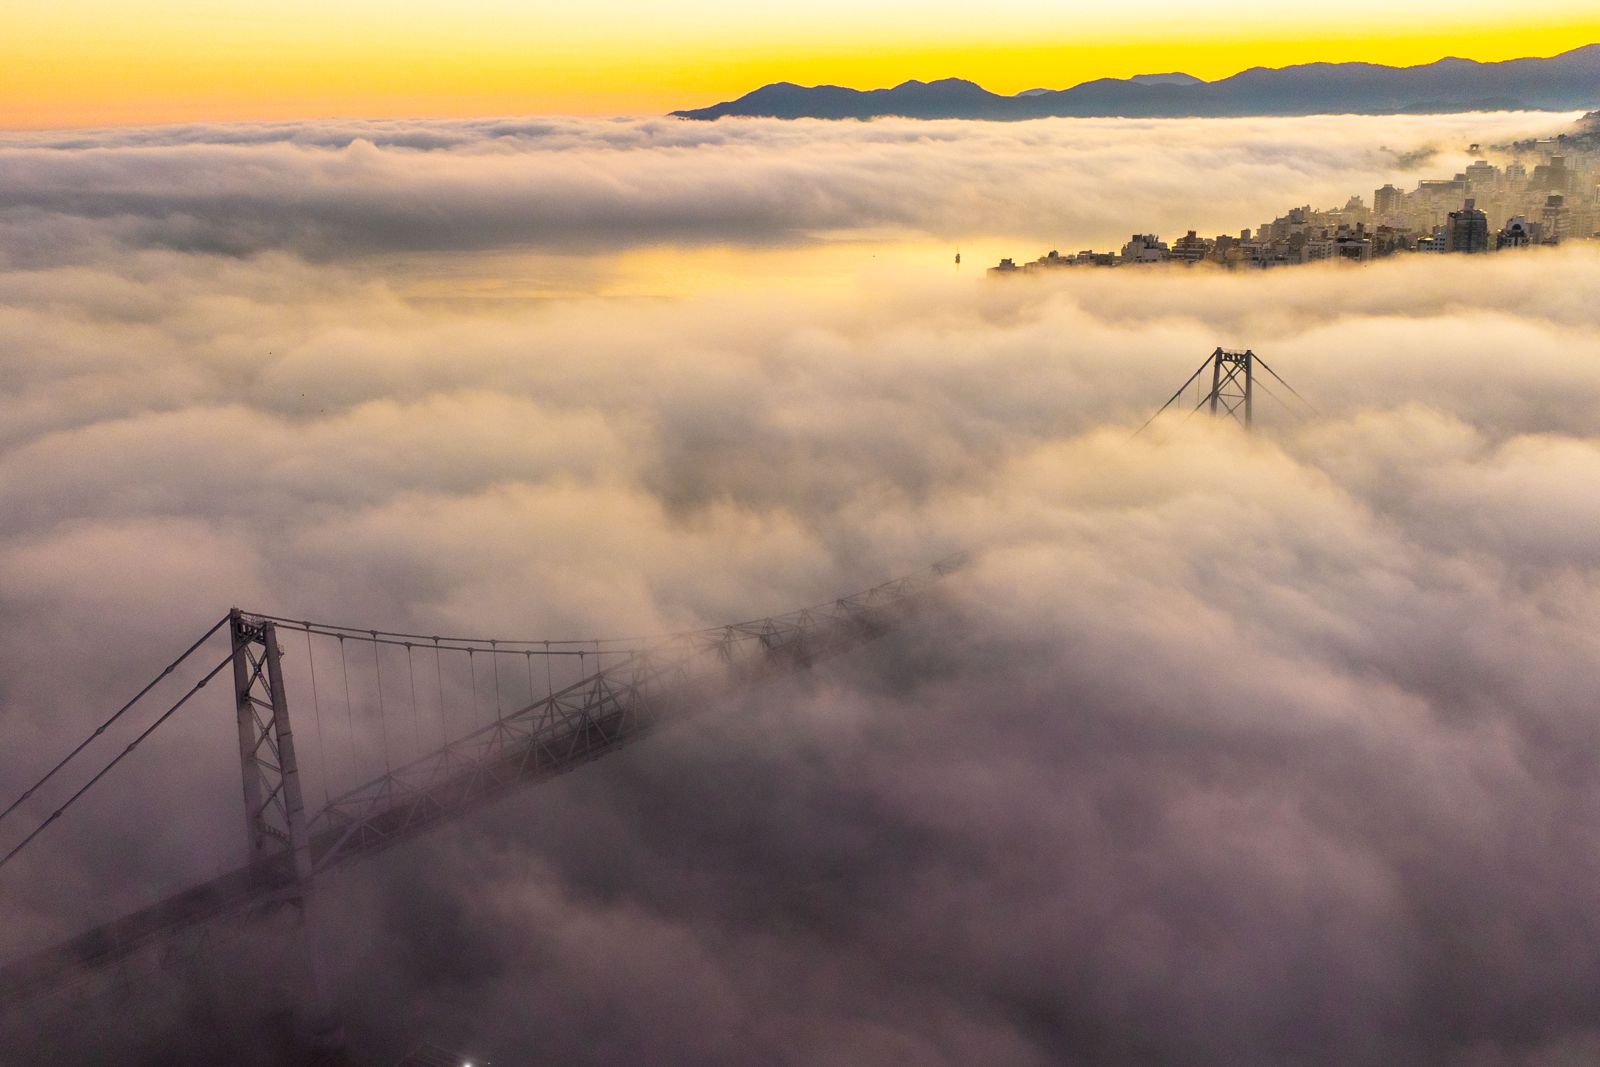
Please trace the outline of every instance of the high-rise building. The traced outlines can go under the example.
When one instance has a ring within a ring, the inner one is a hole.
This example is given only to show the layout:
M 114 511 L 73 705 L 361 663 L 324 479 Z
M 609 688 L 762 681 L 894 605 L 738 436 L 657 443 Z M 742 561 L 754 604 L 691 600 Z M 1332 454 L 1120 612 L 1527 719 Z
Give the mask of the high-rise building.
M 1530 188 L 1551 193 L 1565 193 L 1570 191 L 1572 175 L 1567 166 L 1566 156 L 1561 155 L 1552 155 L 1548 163 L 1535 165 Z
M 1155 235 L 1135 234 L 1122 250 L 1122 260 L 1127 263 L 1151 263 L 1162 262 L 1169 258 L 1169 246 Z
M 1494 187 L 1499 173 L 1497 167 L 1485 160 L 1479 159 L 1470 164 L 1463 173 L 1471 187 L 1476 191 L 1489 191 Z
M 1466 195 L 1468 191 L 1467 181 L 1465 175 L 1461 174 L 1452 179 L 1423 179 L 1418 184 L 1418 193 L 1428 197 L 1458 197 Z
M 1171 259 L 1192 263 L 1198 262 L 1205 258 L 1212 247 L 1212 243 L 1203 238 L 1198 237 L 1196 231 L 1190 229 L 1185 236 L 1178 239 L 1172 243 L 1169 255 Z
M 1540 243 L 1540 223 L 1530 222 L 1525 216 L 1518 215 L 1508 220 L 1496 236 L 1496 249 L 1521 248 Z
M 1334 238 L 1334 258 L 1358 262 L 1368 262 L 1372 257 L 1374 246 L 1363 225 L 1359 223 L 1353 228 L 1341 224 Z
M 1487 217 L 1485 213 L 1476 209 L 1475 200 L 1468 198 L 1462 210 L 1449 212 L 1445 228 L 1445 251 L 1471 253 L 1489 251 L 1489 233 Z
M 1569 217 L 1564 195 L 1553 193 L 1546 198 L 1546 202 L 1541 211 L 1541 225 L 1544 240 L 1549 243 L 1556 243 L 1569 235 Z
M 1404 208 L 1404 193 L 1391 183 L 1374 192 L 1374 213 L 1381 217 L 1397 216 Z

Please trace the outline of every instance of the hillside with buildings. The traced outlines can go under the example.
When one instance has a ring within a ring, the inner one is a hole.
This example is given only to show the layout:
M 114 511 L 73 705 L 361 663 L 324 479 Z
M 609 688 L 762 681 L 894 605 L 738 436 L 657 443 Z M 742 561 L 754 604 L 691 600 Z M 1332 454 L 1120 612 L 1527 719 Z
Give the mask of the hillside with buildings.
M 1136 233 L 1117 251 L 1082 250 L 1068 255 L 1054 250 L 1029 263 L 1004 258 L 990 273 L 1004 275 L 1079 266 L 1112 267 L 1178 262 L 1189 264 L 1209 263 L 1228 268 L 1255 269 L 1330 261 L 1365 262 L 1394 255 L 1418 253 L 1480 253 L 1600 237 L 1600 111 L 1586 116 L 1572 133 L 1544 140 L 1525 142 L 1495 152 L 1497 163 L 1476 144 L 1470 150 L 1479 158 L 1450 178 L 1423 179 L 1410 191 L 1389 183 L 1374 191 L 1370 205 L 1361 195 L 1352 196 L 1343 206 L 1319 210 L 1300 205 L 1252 229 L 1208 237 L 1191 230 L 1169 243 L 1154 234 Z

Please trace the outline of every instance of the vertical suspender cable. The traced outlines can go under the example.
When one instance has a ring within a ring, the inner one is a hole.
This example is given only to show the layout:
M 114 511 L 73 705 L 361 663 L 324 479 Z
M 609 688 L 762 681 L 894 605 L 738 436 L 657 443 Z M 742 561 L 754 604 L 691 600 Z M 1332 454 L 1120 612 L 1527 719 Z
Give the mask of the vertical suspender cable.
M 414 724 L 414 728 L 417 750 L 419 754 L 423 751 L 420 724 L 420 715 L 417 698 L 413 656 L 413 646 L 408 640 L 405 644 L 407 656 L 408 673 Z
M 320 704 L 316 679 L 314 655 L 309 621 L 305 630 L 317 738 L 319 774 L 322 780 L 325 807 L 331 804 L 331 796 L 329 788 L 329 762 L 326 758 L 326 751 L 322 726 L 320 720 Z
M 439 720 L 442 744 L 448 745 L 448 730 L 446 724 L 444 690 L 442 676 L 442 660 L 439 643 L 440 638 L 436 636 L 432 638 L 435 650 L 436 672 L 436 678 L 438 694 Z
M 544 643 L 545 647 L 545 659 L 547 679 L 547 699 L 544 714 L 545 721 L 553 721 L 555 714 L 553 680 L 553 660 L 549 653 L 550 643 L 547 639 Z
M 382 688 L 381 675 L 381 662 L 376 631 L 372 631 L 372 645 L 374 652 L 376 683 L 379 711 L 380 737 L 383 754 L 386 777 L 392 773 L 387 737 L 386 712 Z
M 495 713 L 497 722 L 503 718 L 503 712 L 498 670 L 497 642 L 491 639 L 491 660 L 493 668 L 495 697 Z
M 342 675 L 347 714 L 347 726 L 352 755 L 352 765 L 355 760 L 355 753 L 358 748 L 356 730 L 353 717 L 353 704 L 350 690 L 345 641 L 345 635 L 339 634 L 338 636 Z

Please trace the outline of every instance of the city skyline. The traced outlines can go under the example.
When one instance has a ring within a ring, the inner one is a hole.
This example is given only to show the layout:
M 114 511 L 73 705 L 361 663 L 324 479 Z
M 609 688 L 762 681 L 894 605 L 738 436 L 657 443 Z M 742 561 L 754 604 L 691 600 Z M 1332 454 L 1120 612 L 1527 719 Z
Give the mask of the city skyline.
M 1209 237 L 1192 230 L 1169 243 L 1154 232 L 1135 232 L 1119 251 L 1082 250 L 1064 255 L 1056 248 L 1035 260 L 1019 264 L 1013 256 L 1004 258 L 988 272 L 1002 276 L 1077 266 L 1106 267 L 1171 263 L 1257 269 L 1330 262 L 1366 262 L 1406 253 L 1485 252 L 1592 239 L 1600 232 L 1600 111 L 1585 116 L 1571 133 L 1488 150 L 1472 144 L 1473 162 L 1450 178 L 1421 178 L 1410 192 L 1388 182 L 1373 191 L 1370 206 L 1359 192 L 1342 205 L 1318 210 L 1307 202 L 1255 227 Z

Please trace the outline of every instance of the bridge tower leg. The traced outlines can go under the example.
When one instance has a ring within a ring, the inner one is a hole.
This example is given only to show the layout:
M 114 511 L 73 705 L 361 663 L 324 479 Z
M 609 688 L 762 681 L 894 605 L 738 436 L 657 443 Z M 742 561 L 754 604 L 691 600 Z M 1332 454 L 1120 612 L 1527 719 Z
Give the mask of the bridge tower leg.
M 1248 349 L 1242 352 L 1230 351 L 1218 347 L 1211 356 L 1212 374 L 1212 388 L 1206 400 L 1211 415 L 1231 416 L 1247 428 L 1253 424 L 1254 353 Z
M 343 1045 L 326 978 L 314 941 L 314 870 L 282 667 L 282 655 L 274 622 L 252 619 L 234 608 L 230 615 L 237 720 L 244 793 L 246 841 L 250 863 L 265 863 L 288 854 L 296 880 L 282 901 L 297 911 L 309 1036 L 318 1051 L 331 1051 Z

